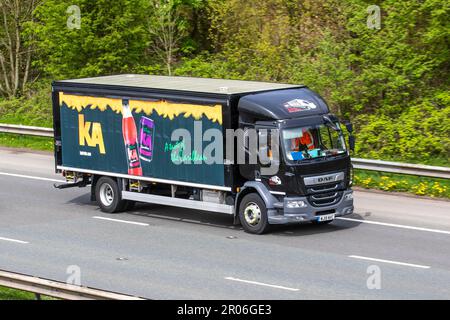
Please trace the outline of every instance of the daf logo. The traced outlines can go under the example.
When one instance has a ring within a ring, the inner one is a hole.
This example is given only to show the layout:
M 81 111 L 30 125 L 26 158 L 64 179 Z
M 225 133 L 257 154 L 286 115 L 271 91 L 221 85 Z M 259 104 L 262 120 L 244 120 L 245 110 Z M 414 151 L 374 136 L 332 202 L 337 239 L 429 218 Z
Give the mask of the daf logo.
M 337 173 L 326 175 L 319 176 L 309 177 L 304 178 L 304 182 L 306 186 L 322 184 L 324 184 L 332 182 L 336 182 L 344 180 L 344 172 L 341 172 Z
M 326 182 L 334 181 L 334 176 L 328 176 L 324 177 L 321 177 L 317 178 L 317 182 L 319 183 Z

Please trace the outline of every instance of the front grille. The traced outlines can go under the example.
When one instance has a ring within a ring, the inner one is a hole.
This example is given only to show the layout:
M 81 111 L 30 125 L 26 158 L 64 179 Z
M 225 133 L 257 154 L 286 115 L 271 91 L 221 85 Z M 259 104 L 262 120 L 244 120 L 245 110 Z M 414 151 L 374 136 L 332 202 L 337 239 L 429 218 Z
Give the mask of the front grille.
M 323 207 L 333 205 L 339 202 L 343 195 L 343 191 L 339 191 L 344 189 L 343 182 L 336 182 L 328 184 L 309 186 L 307 188 L 307 198 L 309 202 L 312 206 L 319 207 Z
M 337 184 L 332 187 L 328 187 L 328 188 L 323 186 L 319 186 L 314 188 L 310 188 L 310 191 L 313 193 L 317 193 L 330 191 L 337 190 L 338 188 L 338 184 Z
M 342 182 L 336 183 L 337 182 L 334 183 L 322 185 L 310 186 L 307 187 L 307 192 L 308 194 L 312 194 L 328 192 L 336 191 L 343 188 Z
M 341 200 L 343 193 L 342 191 L 336 191 L 338 192 L 323 193 L 319 193 L 312 195 L 308 196 L 308 200 L 313 206 L 320 207 L 333 205 L 337 203 Z

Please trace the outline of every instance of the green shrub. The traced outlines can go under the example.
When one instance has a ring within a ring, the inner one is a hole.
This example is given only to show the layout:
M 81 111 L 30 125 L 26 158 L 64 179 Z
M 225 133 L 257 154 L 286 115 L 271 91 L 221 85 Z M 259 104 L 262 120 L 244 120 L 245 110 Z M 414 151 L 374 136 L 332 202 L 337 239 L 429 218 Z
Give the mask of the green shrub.
M 0 99 L 0 123 L 6 123 L 28 125 L 34 126 L 51 127 L 53 122 L 51 94 L 51 80 L 42 80 L 27 88 L 25 95 L 19 98 L 9 99 Z
M 448 95 L 440 94 L 434 99 L 428 99 L 419 104 L 410 107 L 396 118 L 392 118 L 384 114 L 362 115 L 358 116 L 354 119 L 357 139 L 356 150 L 356 156 L 367 158 L 415 162 L 425 164 L 448 165 L 450 154 L 450 107 Z

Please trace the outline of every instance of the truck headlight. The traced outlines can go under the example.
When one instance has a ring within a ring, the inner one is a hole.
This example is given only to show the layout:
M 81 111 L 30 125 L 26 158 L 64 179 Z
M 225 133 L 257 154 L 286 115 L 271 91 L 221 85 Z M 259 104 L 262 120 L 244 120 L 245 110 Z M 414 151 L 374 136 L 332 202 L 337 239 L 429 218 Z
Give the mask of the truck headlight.
M 349 193 L 347 194 L 346 194 L 344 198 L 345 198 L 346 201 L 353 200 L 353 193 Z
M 305 201 L 287 201 L 287 208 L 300 208 L 307 207 L 307 203 L 306 205 Z

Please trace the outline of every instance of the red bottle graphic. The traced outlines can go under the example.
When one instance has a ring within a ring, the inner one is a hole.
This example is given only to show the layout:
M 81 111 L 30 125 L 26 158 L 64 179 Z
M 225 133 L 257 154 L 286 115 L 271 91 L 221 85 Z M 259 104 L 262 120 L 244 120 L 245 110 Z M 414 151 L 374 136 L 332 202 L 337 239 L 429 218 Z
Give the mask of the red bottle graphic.
M 142 176 L 142 170 L 139 158 L 138 149 L 137 128 L 129 106 L 129 102 L 126 98 L 121 101 L 123 105 L 122 112 L 123 117 L 122 122 L 122 130 L 125 146 L 127 156 L 128 168 L 128 174 L 138 176 Z

